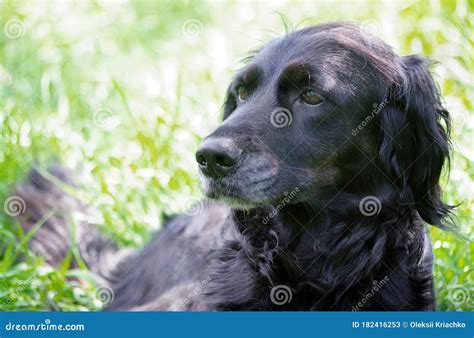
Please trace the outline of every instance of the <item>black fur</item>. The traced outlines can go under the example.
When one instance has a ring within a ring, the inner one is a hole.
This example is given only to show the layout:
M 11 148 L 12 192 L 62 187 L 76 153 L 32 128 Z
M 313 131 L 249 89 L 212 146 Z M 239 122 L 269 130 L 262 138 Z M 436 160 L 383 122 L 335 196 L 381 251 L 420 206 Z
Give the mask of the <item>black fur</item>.
M 231 139 L 234 146 L 250 152 L 268 155 L 278 162 L 280 170 L 275 181 L 284 188 L 271 190 L 259 201 L 242 193 L 252 188 L 237 172 L 253 166 L 262 166 L 261 161 L 239 160 L 238 168 L 225 178 L 216 180 L 205 178 L 209 195 L 236 204 L 232 216 L 239 233 L 238 238 L 225 246 L 220 252 L 220 262 L 207 294 L 214 308 L 221 310 L 434 310 L 435 306 L 432 278 L 432 251 L 423 223 L 444 227 L 450 208 L 440 200 L 439 178 L 444 164 L 449 159 L 449 114 L 442 106 L 439 94 L 428 68 L 428 61 L 418 56 L 398 57 L 388 46 L 354 26 L 343 24 L 330 24 L 301 30 L 272 42 L 253 58 L 241 73 L 250 78 L 234 81 L 245 85 L 251 95 L 239 106 L 234 84 L 229 90 L 224 113 L 224 123 L 209 137 L 215 139 Z M 293 103 L 292 91 L 299 93 L 306 88 L 297 77 L 285 79 L 290 90 L 282 84 L 281 72 L 296 63 L 318 81 L 322 95 L 330 103 L 325 106 L 310 108 Z M 280 129 L 270 127 L 268 113 L 278 106 L 288 109 L 292 115 L 292 124 Z M 379 212 L 368 217 L 360 212 L 361 200 L 371 195 L 380 202 Z M 282 285 L 289 288 L 291 301 L 279 304 L 270 298 L 272 289 Z M 354 134 L 349 134 L 373 109 L 373 103 L 385 103 L 365 128 Z M 296 188 L 302 189 L 294 199 L 285 204 L 282 193 Z M 331 174 L 310 177 L 321 168 Z M 224 183 L 227 190 L 223 192 L 215 187 Z M 246 176 L 259 177 L 247 169 Z M 299 145 L 304 145 L 304 151 L 296 149 Z M 279 205 L 279 212 L 271 213 Z M 245 204 L 246 211 L 238 210 Z M 331 164 L 324 164 L 329 157 Z
M 223 122 L 204 142 L 197 155 L 203 174 L 204 189 L 209 198 L 225 201 L 231 208 L 218 203 L 207 202 L 199 206 L 198 213 L 174 217 L 146 248 L 104 268 L 105 256 L 117 257 L 121 251 L 99 235 L 89 223 L 79 224 L 79 253 L 101 282 L 113 288 L 115 296 L 109 310 L 435 310 L 432 274 L 433 254 L 424 223 L 446 228 L 451 208 L 442 202 L 439 181 L 444 164 L 449 160 L 449 115 L 442 105 L 439 92 L 428 69 L 429 62 L 418 56 L 399 57 L 382 41 L 349 24 L 333 23 L 303 29 L 272 41 L 252 57 L 231 83 L 225 101 Z M 49 187 L 50 182 L 41 180 L 41 187 L 32 182 L 21 185 L 17 193 L 27 201 L 29 213 L 19 219 L 26 229 L 50 209 L 59 207 L 63 211 L 86 207 L 64 196 L 64 192 Z M 55 217 L 47 222 L 30 244 L 40 254 L 52 257 L 49 261 L 56 265 L 70 249 L 67 217 Z M 211 170 L 203 157 L 203 148 L 220 144 L 223 155 L 233 155 L 232 163 L 226 161 Z M 273 112 L 290 113 L 291 122 L 281 127 Z M 320 96 L 321 102 L 309 105 L 303 97 L 310 90 Z

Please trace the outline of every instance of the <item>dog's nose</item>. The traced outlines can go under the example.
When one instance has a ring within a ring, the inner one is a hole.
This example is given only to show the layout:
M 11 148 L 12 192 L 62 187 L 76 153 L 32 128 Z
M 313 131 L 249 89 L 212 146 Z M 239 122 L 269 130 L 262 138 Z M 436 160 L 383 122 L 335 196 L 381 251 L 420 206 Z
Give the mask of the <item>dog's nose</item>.
M 228 139 L 219 139 L 211 138 L 205 140 L 201 145 L 196 153 L 196 160 L 198 163 L 201 171 L 207 176 L 216 179 L 223 177 L 235 166 L 241 154 L 241 150 L 237 147 Z

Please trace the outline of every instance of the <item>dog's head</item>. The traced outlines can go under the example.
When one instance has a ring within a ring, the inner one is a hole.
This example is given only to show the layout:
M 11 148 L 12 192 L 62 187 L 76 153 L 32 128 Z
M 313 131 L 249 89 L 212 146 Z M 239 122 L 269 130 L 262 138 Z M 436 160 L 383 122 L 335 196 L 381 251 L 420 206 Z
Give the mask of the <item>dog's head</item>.
M 334 23 L 300 30 L 270 42 L 236 75 L 228 89 L 224 107 L 224 122 L 203 141 L 196 155 L 203 178 L 205 193 L 212 198 L 221 199 L 238 208 L 249 208 L 277 203 L 286 197 L 287 203 L 300 203 L 319 199 L 345 191 L 370 193 L 382 180 L 396 188 L 406 202 L 415 204 L 421 216 L 430 223 L 438 224 L 443 211 L 439 198 L 438 181 L 443 164 L 448 155 L 448 138 L 440 119 L 449 124 L 448 114 L 441 106 L 438 92 L 424 60 L 415 56 L 399 57 L 382 41 L 349 24 Z

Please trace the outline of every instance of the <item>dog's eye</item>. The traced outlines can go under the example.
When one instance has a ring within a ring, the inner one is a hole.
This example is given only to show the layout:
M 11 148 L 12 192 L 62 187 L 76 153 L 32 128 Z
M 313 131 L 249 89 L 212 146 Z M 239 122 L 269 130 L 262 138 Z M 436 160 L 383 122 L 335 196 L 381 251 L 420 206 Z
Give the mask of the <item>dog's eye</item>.
M 239 86 L 237 89 L 237 91 L 238 97 L 240 102 L 244 102 L 248 99 L 249 93 L 248 89 L 247 88 L 243 86 Z
M 323 101 L 321 97 L 316 94 L 313 90 L 306 90 L 301 96 L 301 100 L 305 103 L 309 105 L 317 105 Z

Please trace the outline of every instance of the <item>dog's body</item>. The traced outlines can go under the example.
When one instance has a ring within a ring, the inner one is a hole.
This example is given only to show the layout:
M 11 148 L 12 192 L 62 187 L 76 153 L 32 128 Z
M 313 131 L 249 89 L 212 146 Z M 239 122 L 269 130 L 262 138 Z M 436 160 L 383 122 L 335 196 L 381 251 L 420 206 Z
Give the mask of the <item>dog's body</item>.
M 416 56 L 400 57 L 382 42 L 351 25 L 335 23 L 307 28 L 273 41 L 260 51 L 236 77 L 228 90 L 222 125 L 205 139 L 196 155 L 203 176 L 204 190 L 209 197 L 224 201 L 233 208 L 216 203 L 204 203 L 199 214 L 176 216 L 143 251 L 131 255 L 106 274 L 99 271 L 104 281 L 113 287 L 116 297 L 109 310 L 433 310 L 435 306 L 432 278 L 432 251 L 423 223 L 443 227 L 450 208 L 440 201 L 439 179 L 443 165 L 449 156 L 449 115 L 441 104 L 438 92 L 424 60 Z

